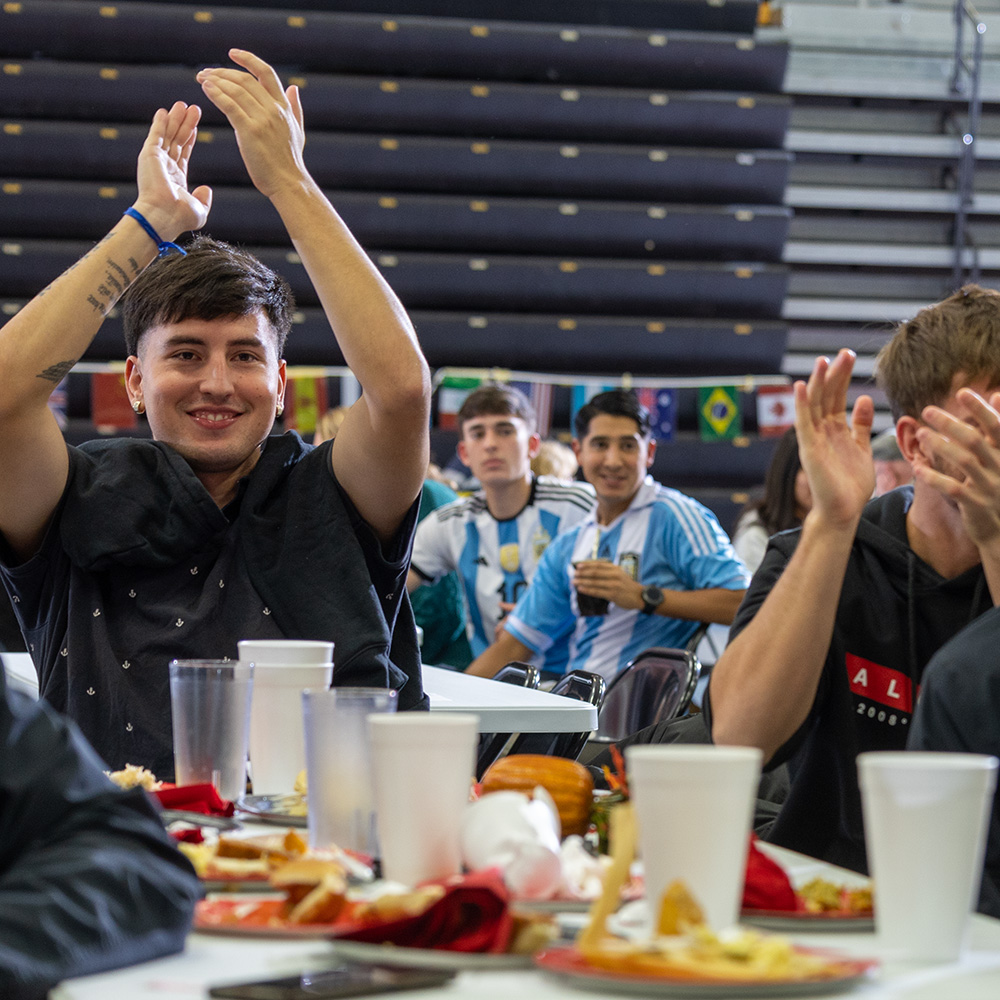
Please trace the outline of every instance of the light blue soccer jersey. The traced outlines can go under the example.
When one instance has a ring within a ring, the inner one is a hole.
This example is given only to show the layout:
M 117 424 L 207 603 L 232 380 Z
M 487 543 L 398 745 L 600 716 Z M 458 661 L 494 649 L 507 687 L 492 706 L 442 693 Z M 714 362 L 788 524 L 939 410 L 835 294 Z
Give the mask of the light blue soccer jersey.
M 698 627 L 698 622 L 644 614 L 610 604 L 608 615 L 580 617 L 573 581 L 573 563 L 592 558 L 598 524 L 594 513 L 587 520 L 559 536 L 546 550 L 531 584 L 507 620 L 504 628 L 539 655 L 569 636 L 569 669 L 581 669 L 601 674 L 609 681 L 638 653 L 652 646 L 682 647 Z M 750 577 L 713 513 L 694 499 L 646 478 L 629 508 L 609 525 L 600 526 L 598 558 L 611 560 L 626 570 L 633 579 L 665 589 L 690 591 L 714 588 L 745 590 Z
M 589 484 L 541 476 L 534 478 L 528 503 L 515 518 L 499 521 L 489 512 L 483 491 L 433 510 L 417 527 L 410 567 L 425 580 L 435 580 L 452 570 L 457 570 L 464 592 L 473 654 L 477 656 L 494 641 L 495 627 L 500 618 L 499 601 L 516 602 L 532 580 L 543 553 L 558 533 L 586 518 L 595 507 L 595 496 Z M 563 671 L 566 660 L 565 644 L 556 645 L 543 657 L 545 670 Z

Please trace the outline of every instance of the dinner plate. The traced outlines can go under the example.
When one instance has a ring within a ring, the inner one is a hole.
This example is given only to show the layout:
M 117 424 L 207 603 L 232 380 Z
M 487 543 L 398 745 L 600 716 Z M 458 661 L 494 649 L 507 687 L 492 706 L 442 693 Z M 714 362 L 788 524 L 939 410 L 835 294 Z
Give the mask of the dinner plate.
M 237 893 L 251 892 L 259 894 L 269 888 L 269 880 L 267 875 L 254 877 L 240 876 L 225 877 L 211 876 L 201 878 L 201 884 L 206 892 L 224 892 Z
M 338 939 L 344 928 L 334 923 L 291 925 L 277 916 L 285 900 L 271 897 L 202 900 L 197 904 L 193 924 L 193 930 L 203 933 L 255 937 L 329 940 L 336 954 L 343 959 L 381 964 L 450 970 L 497 970 L 530 968 L 534 962 L 531 955 L 471 953 L 433 949 L 402 947 L 387 943 L 377 943 Z
M 476 953 L 405 947 L 398 946 L 388 943 L 375 943 L 341 939 L 334 937 L 330 942 L 337 957 L 348 960 L 384 965 L 460 971 L 493 971 L 532 968 L 534 958 L 529 955 Z
M 334 933 L 333 924 L 289 924 L 278 916 L 285 897 L 265 896 L 212 899 L 205 899 L 197 902 L 192 926 L 195 931 L 203 933 L 253 937 L 305 939 L 327 939 Z
M 309 818 L 305 812 L 305 800 L 301 794 L 292 793 L 284 795 L 246 795 L 236 803 L 237 810 L 251 815 L 260 822 L 302 828 L 307 828 Z
M 742 909 L 739 922 L 766 929 L 784 931 L 851 932 L 875 931 L 874 916 L 871 912 L 860 911 L 822 911 L 818 912 L 800 911 L 784 911 L 753 909 Z
M 808 979 L 750 982 L 714 979 L 694 980 L 688 978 L 632 976 L 593 967 L 573 948 L 555 948 L 546 950 L 535 957 L 535 963 L 542 973 L 570 986 L 603 993 L 608 992 L 638 996 L 670 998 L 676 1000 L 750 1000 L 754 998 L 817 996 L 846 992 L 867 979 L 869 971 L 876 964 L 870 960 L 842 959 L 842 974 L 820 980 Z

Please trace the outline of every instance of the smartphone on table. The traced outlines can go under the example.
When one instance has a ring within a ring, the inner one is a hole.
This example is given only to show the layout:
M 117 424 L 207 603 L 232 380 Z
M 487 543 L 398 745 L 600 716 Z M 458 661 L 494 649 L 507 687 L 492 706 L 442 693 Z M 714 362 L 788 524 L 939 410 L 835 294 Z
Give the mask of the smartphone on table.
M 449 970 L 392 967 L 364 964 L 349 964 L 337 968 L 270 980 L 210 987 L 209 996 L 221 1000 L 326 1000 L 416 989 L 439 987 L 451 980 L 456 973 Z

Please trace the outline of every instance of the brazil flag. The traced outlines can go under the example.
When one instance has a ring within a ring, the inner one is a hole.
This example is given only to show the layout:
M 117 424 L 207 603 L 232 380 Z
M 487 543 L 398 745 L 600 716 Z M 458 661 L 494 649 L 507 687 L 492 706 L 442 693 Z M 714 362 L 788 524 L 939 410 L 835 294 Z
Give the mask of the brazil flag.
M 737 386 L 711 386 L 698 388 L 698 417 L 700 437 L 706 441 L 730 440 L 739 436 L 742 432 L 742 416 L 737 397 Z

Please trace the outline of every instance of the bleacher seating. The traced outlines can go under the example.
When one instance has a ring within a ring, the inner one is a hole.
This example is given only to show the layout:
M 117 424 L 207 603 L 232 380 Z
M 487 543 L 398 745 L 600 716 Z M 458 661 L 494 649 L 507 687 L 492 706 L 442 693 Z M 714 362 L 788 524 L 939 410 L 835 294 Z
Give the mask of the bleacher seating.
M 892 332 L 892 325 L 953 291 L 954 229 L 958 200 L 956 182 L 967 122 L 968 91 L 953 89 L 955 35 L 951 0 L 912 0 L 859 4 L 822 0 L 784 0 L 782 26 L 766 29 L 762 34 L 791 44 L 785 89 L 794 102 L 786 146 L 794 154 L 785 203 L 795 211 L 783 257 L 790 268 L 789 290 L 782 313 L 790 324 L 784 372 L 796 376 L 806 373 L 815 355 L 850 346 L 859 353 L 854 394 L 867 390 L 875 354 Z M 975 191 L 967 229 L 966 265 L 978 264 L 981 283 L 1000 288 L 1000 113 L 1000 53 L 994 31 L 986 31 L 981 81 L 983 109 L 976 143 Z M 876 391 L 876 430 L 892 422 L 885 401 Z M 994 12 L 982 11 L 988 26 L 995 22 Z
M 783 202 L 793 156 L 783 148 L 791 101 L 780 93 L 789 46 L 754 36 L 756 0 L 545 0 L 541 3 L 470 1 L 455 18 L 455 4 L 376 0 L 102 4 L 85 0 L 25 0 L 0 7 L 3 195 L 0 199 L 0 306 L 9 313 L 74 260 L 134 197 L 134 160 L 153 109 L 179 98 L 206 106 L 191 177 L 216 191 L 209 232 L 245 244 L 289 278 L 301 306 L 287 353 L 290 364 L 339 364 L 314 294 L 273 210 L 249 184 L 229 126 L 202 97 L 193 77 L 198 66 L 223 62 L 231 45 L 256 50 L 302 90 L 308 134 L 307 163 L 412 313 L 431 366 L 464 365 L 585 374 L 716 375 L 722 380 L 779 373 L 787 331 L 781 315 L 789 271 L 781 258 L 792 215 Z M 86 355 L 91 362 L 121 358 L 114 316 Z M 696 416 L 690 399 L 681 400 L 681 432 L 666 452 L 693 436 Z M 744 482 L 759 482 L 771 448 L 745 450 L 761 459 Z M 745 417 L 752 430 L 755 416 L 749 394 Z

